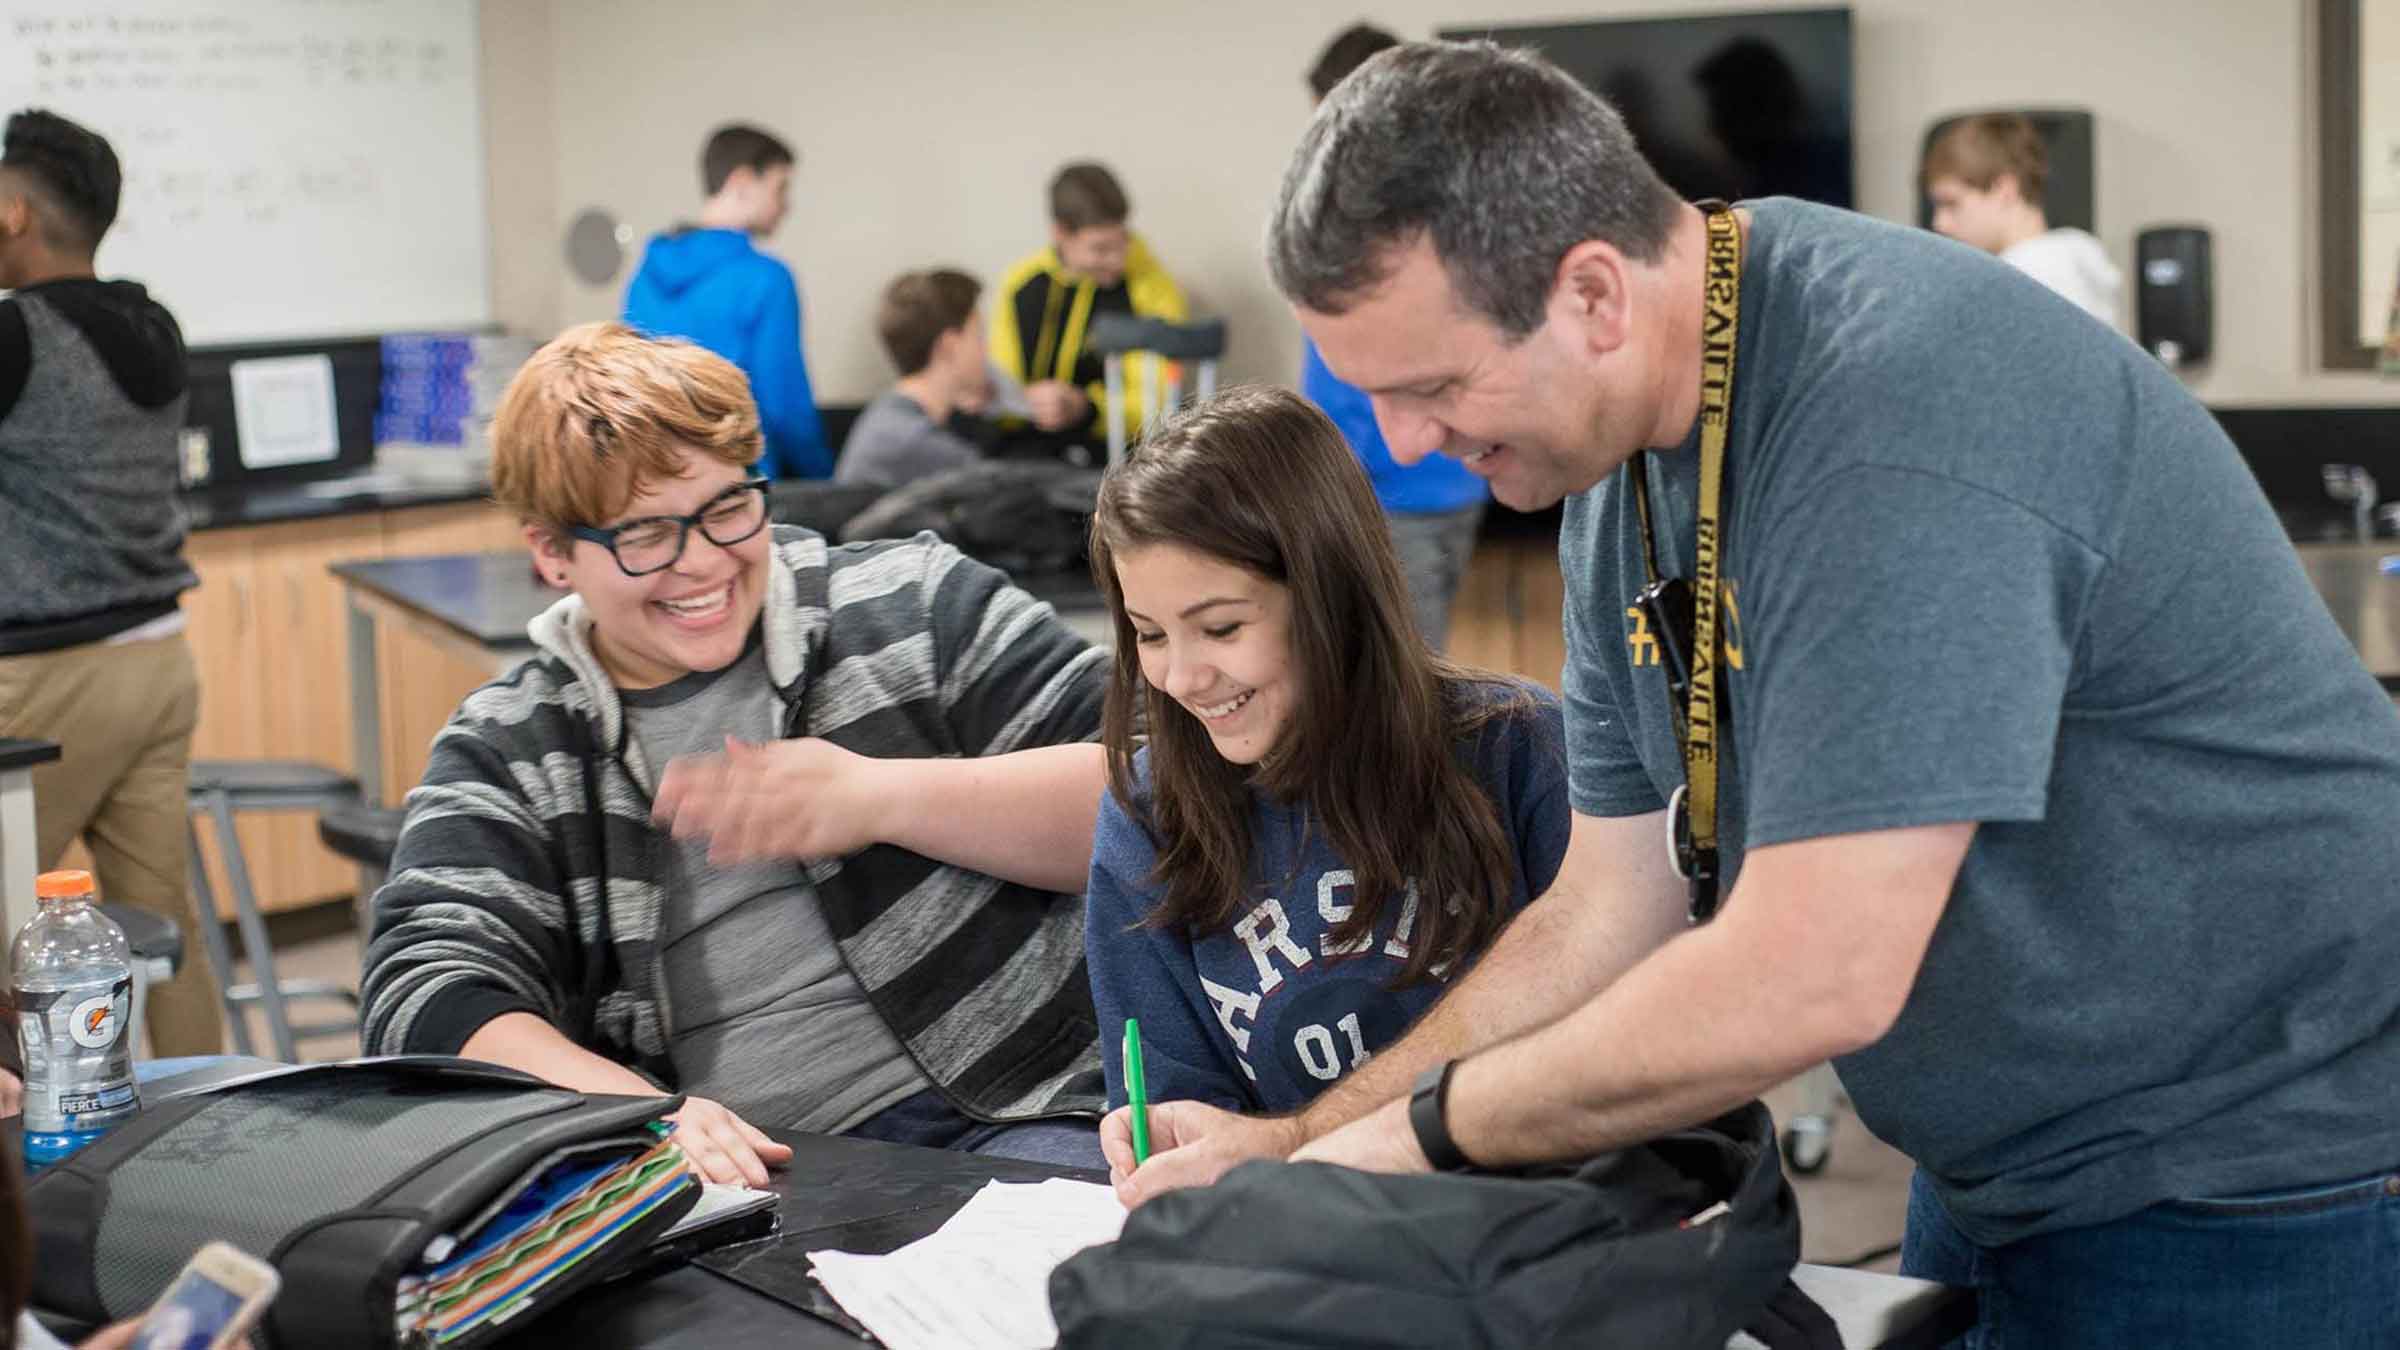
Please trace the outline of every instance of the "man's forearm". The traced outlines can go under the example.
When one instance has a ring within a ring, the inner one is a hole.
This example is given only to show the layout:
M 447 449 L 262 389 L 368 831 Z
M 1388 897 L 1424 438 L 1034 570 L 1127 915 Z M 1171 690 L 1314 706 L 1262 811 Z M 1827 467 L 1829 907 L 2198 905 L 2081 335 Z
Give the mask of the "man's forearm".
M 1712 1117 L 1813 1066 L 1878 1041 L 1904 1006 L 1973 829 L 1950 824 L 1778 845 L 1753 852 L 1723 916 L 1672 940 L 1580 1010 L 1462 1062 L 1451 1081 L 1447 1114 L 1451 1136 L 1466 1156 L 1487 1167 L 1586 1157 Z
M 477 1029 L 460 1049 L 460 1056 L 517 1069 L 562 1087 L 593 1093 L 645 1096 L 662 1095 L 658 1087 L 626 1067 L 575 1044 L 550 1023 L 527 1011 L 501 1014 Z
M 1299 1134 L 1294 1145 L 1326 1133 L 1405 1093 L 1426 1068 L 1538 1026 L 1576 1006 L 1586 994 L 1570 969 L 1557 964 L 1554 943 L 1575 925 L 1572 918 L 1546 901 L 1525 911 L 1466 976 L 1399 1041 L 1379 1052 L 1307 1106 L 1298 1116 Z
M 1408 1092 L 1417 1077 L 1432 1066 L 1523 1034 L 1570 1014 L 1681 928 L 1681 892 L 1655 843 L 1663 827 L 1656 814 L 1623 819 L 1576 818 L 1572 845 L 1551 892 L 1526 908 L 1458 984 L 1397 1043 L 1385 1048 L 1312 1103 L 1298 1116 L 1299 1142 L 1325 1134 Z
M 1499 1167 L 1563 1158 L 1586 1157 L 1714 1117 L 1851 1045 L 1796 1023 L 1792 1002 L 1746 979 L 1726 980 L 1725 971 L 1749 964 L 1727 954 L 1724 931 L 1705 928 L 1678 938 L 1586 1006 L 1542 1027 L 1461 1062 L 1451 1082 L 1447 1112 L 1452 1138 L 1477 1165 Z
M 880 761 L 891 775 L 885 841 L 940 861 L 1040 889 L 1065 893 L 1082 892 L 1088 878 L 1093 836 L 1106 775 L 1104 750 L 1094 743 L 1044 747 L 981 758 Z

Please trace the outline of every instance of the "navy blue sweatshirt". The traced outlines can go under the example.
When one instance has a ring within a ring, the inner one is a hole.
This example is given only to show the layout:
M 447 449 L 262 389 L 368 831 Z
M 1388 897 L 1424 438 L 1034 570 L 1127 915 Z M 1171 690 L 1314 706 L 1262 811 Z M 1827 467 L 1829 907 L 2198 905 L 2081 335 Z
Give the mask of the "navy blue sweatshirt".
M 1086 946 L 1111 1107 L 1126 1102 L 1118 1054 L 1125 1018 L 1139 1019 L 1150 1100 L 1193 1099 L 1240 1111 L 1296 1110 L 1401 1033 L 1438 999 L 1458 970 L 1403 988 L 1391 987 L 1405 960 L 1419 900 L 1413 887 L 1404 903 L 1389 907 L 1363 951 L 1336 953 L 1329 934 L 1353 902 L 1353 875 L 1302 807 L 1277 804 L 1253 794 L 1251 904 L 1231 928 L 1201 936 L 1147 925 L 1162 896 L 1151 880 L 1157 854 L 1143 827 L 1111 793 L 1103 800 L 1087 897 Z M 1568 843 L 1569 821 L 1561 712 L 1555 695 L 1533 688 L 1531 708 L 1495 718 L 1459 748 L 1515 841 L 1518 873 L 1511 912 L 1550 888 Z M 1147 750 L 1136 757 L 1137 793 L 1146 800 L 1150 789 Z

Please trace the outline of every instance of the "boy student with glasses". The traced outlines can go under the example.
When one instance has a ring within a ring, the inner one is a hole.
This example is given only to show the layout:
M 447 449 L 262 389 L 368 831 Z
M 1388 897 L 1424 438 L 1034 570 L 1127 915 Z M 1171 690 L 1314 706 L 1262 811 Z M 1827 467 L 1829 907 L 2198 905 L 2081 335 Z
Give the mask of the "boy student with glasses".
M 768 526 L 757 413 L 736 367 L 698 347 L 601 322 L 569 330 L 540 351 L 511 384 L 495 420 L 494 496 L 521 516 L 538 571 L 572 593 L 531 624 L 538 654 L 466 700 L 436 741 L 375 909 L 362 993 L 370 1053 L 463 1053 L 589 1092 L 689 1094 L 679 1120 L 685 1148 L 711 1180 L 759 1182 L 787 1153 L 757 1127 L 836 1133 L 1097 1166 L 1098 1046 L 1082 959 L 1082 889 L 1100 792 L 1103 661 L 1045 606 L 932 537 L 837 547 L 804 530 Z

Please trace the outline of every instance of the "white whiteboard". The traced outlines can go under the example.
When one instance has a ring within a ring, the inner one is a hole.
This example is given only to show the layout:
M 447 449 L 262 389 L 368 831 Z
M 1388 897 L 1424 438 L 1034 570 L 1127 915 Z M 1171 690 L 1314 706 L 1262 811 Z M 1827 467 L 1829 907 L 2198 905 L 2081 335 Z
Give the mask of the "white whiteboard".
M 2400 0 L 2372 0 L 2359 8 L 2360 98 L 2358 137 L 2360 237 L 2358 342 L 2365 347 L 2381 347 L 2393 325 L 2400 302 L 2400 87 L 2400 6 Z
M 47 108 L 107 135 L 125 168 L 122 208 L 96 259 L 100 275 L 142 281 L 176 314 L 192 345 L 305 339 L 484 324 L 490 317 L 476 0 L 0 0 L 0 116 L 28 106 Z

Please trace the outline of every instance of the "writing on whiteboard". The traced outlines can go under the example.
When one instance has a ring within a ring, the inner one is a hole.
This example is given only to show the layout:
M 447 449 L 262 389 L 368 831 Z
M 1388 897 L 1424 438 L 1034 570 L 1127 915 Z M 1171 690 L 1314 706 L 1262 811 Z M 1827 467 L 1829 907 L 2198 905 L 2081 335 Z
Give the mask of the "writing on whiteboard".
M 125 167 L 121 210 L 98 259 L 104 273 L 142 279 L 179 318 L 194 343 L 271 340 L 476 324 L 487 318 L 479 61 L 474 0 L 0 0 L 0 84 L 15 106 L 45 106 L 108 135 Z

